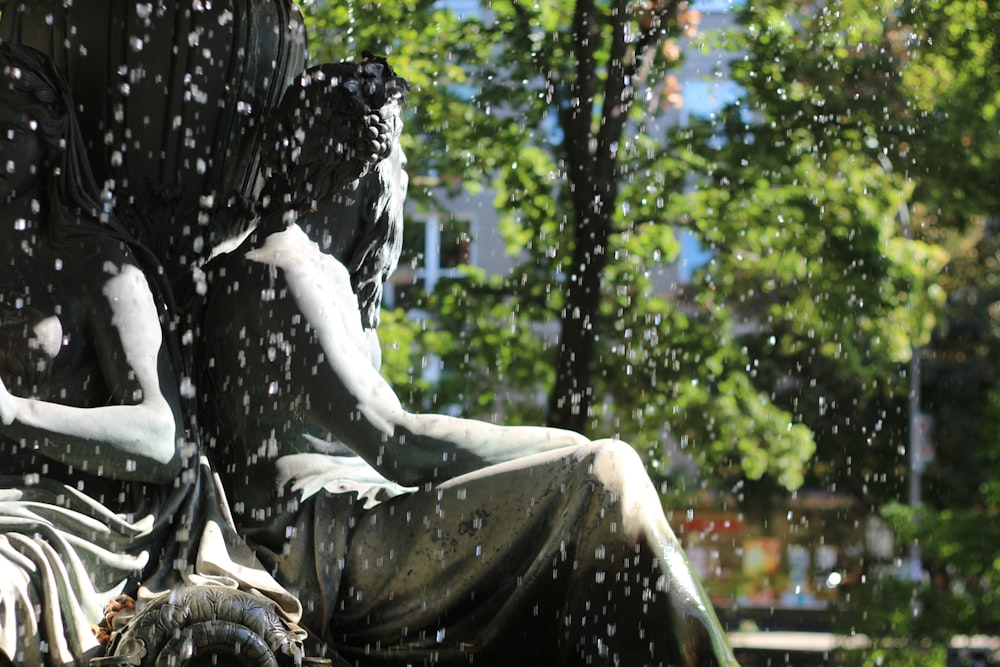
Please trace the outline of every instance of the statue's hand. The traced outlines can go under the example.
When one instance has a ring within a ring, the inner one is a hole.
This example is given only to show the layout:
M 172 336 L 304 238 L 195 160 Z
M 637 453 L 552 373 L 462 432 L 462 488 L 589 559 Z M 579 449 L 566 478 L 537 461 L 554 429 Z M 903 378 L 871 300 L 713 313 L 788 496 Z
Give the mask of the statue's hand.
M 17 399 L 7 389 L 1 378 L 0 380 L 0 421 L 2 421 L 3 425 L 8 426 L 13 423 L 17 415 Z

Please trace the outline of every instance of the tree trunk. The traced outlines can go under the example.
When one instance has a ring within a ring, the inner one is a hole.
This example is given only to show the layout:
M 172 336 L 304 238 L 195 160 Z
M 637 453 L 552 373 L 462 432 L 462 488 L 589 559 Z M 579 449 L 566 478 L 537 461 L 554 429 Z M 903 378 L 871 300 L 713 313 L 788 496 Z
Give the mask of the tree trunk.
M 601 279 L 607 263 L 606 253 L 611 226 L 611 213 L 614 203 L 614 187 L 604 187 L 608 201 L 598 194 L 589 201 L 575 194 L 573 198 L 577 221 L 573 263 L 567 278 L 565 303 L 561 318 L 561 332 L 555 384 L 550 395 L 547 421 L 551 426 L 584 432 L 594 395 L 591 377 L 596 343 L 597 322 L 601 297 Z
M 635 55 L 629 52 L 627 0 L 617 0 L 613 3 L 609 65 L 600 95 L 603 100 L 600 123 L 594 124 L 594 101 L 601 85 L 595 54 L 601 46 L 603 27 L 593 0 L 577 0 L 574 17 L 574 44 L 577 67 L 568 105 L 560 109 L 559 116 L 566 138 L 564 146 L 570 195 L 574 214 L 574 245 L 571 265 L 567 273 L 555 383 L 549 399 L 547 422 L 552 426 L 584 432 L 594 398 L 592 377 L 601 298 L 601 282 L 607 263 L 608 245 L 618 193 L 617 147 L 625 130 L 628 111 L 634 97 Z

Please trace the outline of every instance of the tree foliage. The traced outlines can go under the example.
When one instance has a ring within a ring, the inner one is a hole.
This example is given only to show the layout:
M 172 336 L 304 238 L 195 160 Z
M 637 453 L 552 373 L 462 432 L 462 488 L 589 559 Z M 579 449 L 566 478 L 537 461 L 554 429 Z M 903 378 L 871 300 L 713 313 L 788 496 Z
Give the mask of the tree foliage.
M 396 67 L 415 82 L 407 135 L 416 198 L 431 207 L 440 189 L 494 187 L 503 236 L 520 263 L 508 276 L 488 276 L 471 269 L 464 279 L 443 282 L 423 306 L 434 315 L 416 335 L 422 354 L 437 353 L 445 372 L 433 395 L 417 379 L 420 358 L 395 378 L 419 405 L 495 419 L 549 421 L 632 440 L 657 463 L 671 457 L 667 441 L 695 457 L 706 480 L 772 480 L 741 488 L 761 492 L 775 482 L 789 488 L 803 483 L 854 494 L 873 507 L 904 496 L 908 472 L 910 361 L 914 348 L 922 354 L 924 409 L 935 417 L 938 461 L 927 473 L 930 511 L 997 511 L 988 491 L 996 462 L 983 443 L 990 433 L 989 398 L 997 390 L 996 187 L 998 84 L 997 10 L 977 0 L 889 1 L 770 0 L 746 4 L 739 27 L 724 39 L 737 51 L 731 75 L 746 94 L 723 113 L 680 128 L 661 121 L 677 100 L 672 74 L 694 19 L 681 4 L 566 1 L 534 5 L 498 0 L 466 18 L 430 3 L 327 3 L 309 10 L 315 54 L 321 59 L 349 58 L 362 48 L 391 52 Z M 679 230 L 695 235 L 713 257 L 691 284 L 662 285 L 663 268 L 679 256 Z M 954 513 L 921 523 L 921 530 L 945 529 Z
M 787 388 L 775 401 L 794 410 L 816 435 L 817 451 L 807 481 L 852 492 L 880 510 L 897 531 L 901 557 L 915 540 L 921 545 L 928 581 L 916 586 L 873 576 L 855 596 L 867 632 L 946 640 L 954 632 L 995 634 L 1000 628 L 994 609 L 1000 566 L 996 559 L 998 498 L 997 399 L 997 308 L 998 108 L 1000 10 L 976 0 L 880 2 L 772 0 L 747 6 L 740 35 L 746 55 L 733 70 L 748 96 L 726 116 L 728 144 L 717 156 L 711 178 L 729 192 L 706 188 L 701 197 L 718 196 L 717 253 L 712 272 L 742 316 L 767 323 L 744 338 L 761 360 L 766 385 Z M 901 505 L 910 474 L 907 400 L 914 385 L 906 363 L 913 348 L 920 353 L 922 409 L 935 419 L 936 459 L 926 471 L 922 508 Z
M 398 8 L 361 2 L 311 7 L 314 51 L 329 59 L 345 44 L 391 52 L 394 64 L 416 83 L 408 132 L 412 174 L 436 174 L 443 185 L 495 187 L 502 231 L 520 263 L 510 275 L 490 278 L 471 271 L 464 279 L 446 282 L 426 305 L 434 314 L 433 332 L 422 339 L 441 359 L 446 372 L 435 397 L 423 397 L 433 407 L 458 406 L 467 414 L 512 420 L 539 419 L 599 435 L 619 434 L 649 453 L 655 464 L 668 458 L 667 440 L 690 452 L 709 473 L 729 478 L 770 474 L 790 488 L 802 483 L 801 463 L 813 451 L 810 433 L 753 382 L 749 350 L 735 339 L 730 306 L 709 294 L 666 295 L 656 276 L 678 255 L 677 227 L 692 224 L 679 199 L 700 159 L 687 141 L 667 143 L 660 120 L 670 88 L 668 73 L 678 65 L 674 41 L 694 29 L 698 17 L 683 2 L 562 2 L 549 3 L 491 2 L 488 10 L 463 20 L 428 3 Z

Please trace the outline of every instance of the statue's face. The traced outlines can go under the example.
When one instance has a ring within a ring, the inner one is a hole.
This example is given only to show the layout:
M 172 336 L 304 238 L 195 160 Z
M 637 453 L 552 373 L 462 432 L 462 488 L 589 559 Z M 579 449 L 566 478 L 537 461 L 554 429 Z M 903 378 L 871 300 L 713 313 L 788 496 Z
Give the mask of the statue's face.
M 392 171 L 397 174 L 398 187 L 397 196 L 401 207 L 405 200 L 408 188 L 408 175 L 406 168 L 408 161 L 404 152 L 400 145 L 396 143 L 392 153 L 389 158 Z
M 358 191 L 346 193 L 338 192 L 325 201 L 318 202 L 318 209 L 312 218 L 322 225 L 323 232 L 321 248 L 345 263 L 349 262 L 359 240 L 364 235 L 366 215 L 362 211 Z M 357 186 L 362 189 L 366 178 L 369 186 L 376 182 L 382 190 L 382 201 L 388 214 L 390 230 L 384 230 L 393 238 L 400 238 L 403 219 L 403 208 L 408 187 L 408 176 L 405 170 L 406 156 L 397 142 L 390 155 L 383 160 Z
M 407 159 L 405 153 L 397 141 L 391 153 L 383 162 L 381 166 L 389 189 L 390 205 L 395 215 L 398 208 L 398 214 L 401 216 L 408 188 L 408 175 L 406 171 Z
M 38 186 L 40 173 L 44 159 L 44 151 L 35 124 L 26 113 L 0 105 L 0 201 L 9 202 L 30 192 Z
M 394 229 L 394 236 L 402 238 L 403 210 L 408 187 L 408 175 L 406 171 L 407 159 L 405 153 L 397 141 L 390 156 L 384 161 L 389 175 L 389 187 L 391 191 L 389 205 L 391 224 Z M 396 256 L 392 258 L 392 265 L 395 266 L 399 253 L 397 248 Z

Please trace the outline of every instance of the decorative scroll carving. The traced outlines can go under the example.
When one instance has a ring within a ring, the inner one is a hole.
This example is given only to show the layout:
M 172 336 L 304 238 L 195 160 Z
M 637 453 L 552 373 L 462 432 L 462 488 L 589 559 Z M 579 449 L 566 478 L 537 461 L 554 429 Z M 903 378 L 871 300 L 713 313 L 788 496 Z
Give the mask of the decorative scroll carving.
M 207 665 L 210 656 L 215 656 L 218 664 L 246 667 L 288 667 L 302 663 L 302 640 L 275 611 L 261 598 L 246 592 L 217 586 L 188 586 L 176 588 L 156 599 L 145 603 L 142 608 L 115 637 L 109 648 L 110 655 L 128 660 L 125 664 L 147 667 L 166 665 L 183 666 L 197 659 Z

